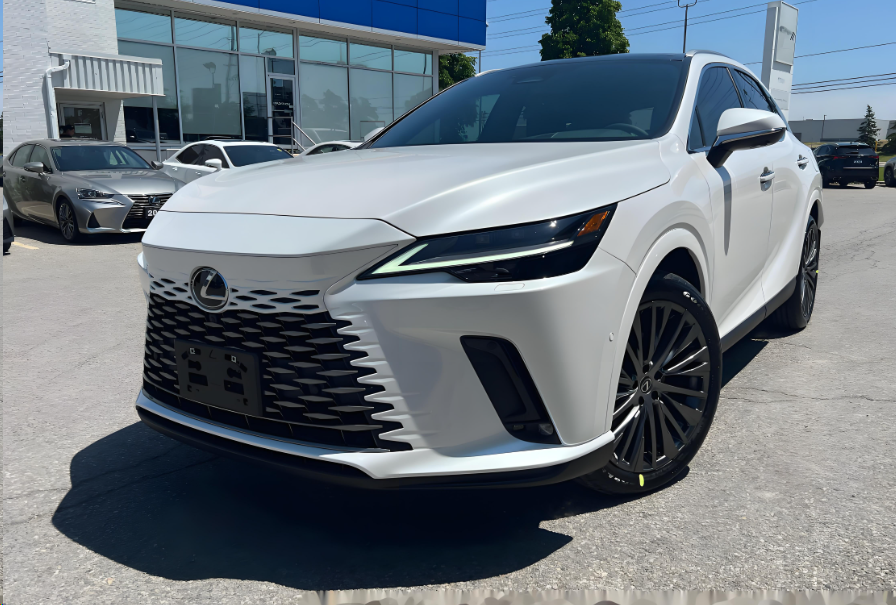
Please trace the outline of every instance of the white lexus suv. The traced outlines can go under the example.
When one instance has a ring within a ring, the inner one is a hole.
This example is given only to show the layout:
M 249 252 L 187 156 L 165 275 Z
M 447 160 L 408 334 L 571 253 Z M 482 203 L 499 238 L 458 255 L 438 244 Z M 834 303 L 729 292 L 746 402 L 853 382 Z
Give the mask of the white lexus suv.
M 146 232 L 139 261 L 148 307 L 143 386 L 136 403 L 141 420 L 162 433 L 210 451 L 271 464 L 306 476 L 367 487 L 536 485 L 576 478 L 600 492 L 636 493 L 658 488 L 682 473 L 706 438 L 720 397 L 722 352 L 767 317 L 792 330 L 805 328 L 814 308 L 822 220 L 821 177 L 811 152 L 792 135 L 772 98 L 744 66 L 717 53 L 694 52 L 683 55 L 621 55 L 548 62 L 482 74 L 443 91 L 353 151 L 276 162 L 250 171 L 222 171 L 191 183 L 172 196 Z

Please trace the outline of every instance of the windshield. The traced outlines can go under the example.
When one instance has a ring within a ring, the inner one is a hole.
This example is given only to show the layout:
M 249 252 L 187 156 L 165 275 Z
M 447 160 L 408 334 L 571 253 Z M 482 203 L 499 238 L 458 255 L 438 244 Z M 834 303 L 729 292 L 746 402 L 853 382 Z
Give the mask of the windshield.
M 677 108 L 686 73 L 683 61 L 666 59 L 622 60 L 573 59 L 493 72 L 469 79 L 435 97 L 399 121 L 371 144 L 372 148 L 427 145 L 521 142 L 634 140 L 655 138 L 668 131 L 673 113 Z
M 264 145 L 227 145 L 226 150 L 227 154 L 230 158 L 233 165 L 239 167 L 258 163 L 292 158 L 293 156 L 287 152 L 277 147 Z
M 151 169 L 150 165 L 136 153 L 127 147 L 115 146 L 76 146 L 54 147 L 52 151 L 57 167 L 62 171 L 81 171 L 123 169 Z

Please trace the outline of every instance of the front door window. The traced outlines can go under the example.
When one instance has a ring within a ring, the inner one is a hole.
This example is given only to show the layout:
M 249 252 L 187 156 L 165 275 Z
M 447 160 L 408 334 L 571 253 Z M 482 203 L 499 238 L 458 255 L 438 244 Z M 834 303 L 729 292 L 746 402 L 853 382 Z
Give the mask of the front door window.
M 294 146 L 293 139 L 293 123 L 295 119 L 294 86 L 294 80 L 290 78 L 282 78 L 270 77 L 271 99 L 272 134 L 272 142 L 282 147 L 292 148 Z
M 61 105 L 59 114 L 61 119 L 60 129 L 60 135 L 66 138 L 81 138 L 101 140 L 105 140 L 105 129 L 103 113 L 100 106 L 87 107 L 81 106 Z

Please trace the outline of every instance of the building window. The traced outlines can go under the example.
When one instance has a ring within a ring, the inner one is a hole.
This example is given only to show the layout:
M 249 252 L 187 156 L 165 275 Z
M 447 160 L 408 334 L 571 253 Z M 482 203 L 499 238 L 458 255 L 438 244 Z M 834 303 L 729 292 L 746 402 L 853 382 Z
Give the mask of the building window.
M 304 61 L 311 61 L 343 65 L 347 65 L 347 43 L 343 41 L 332 40 L 320 38 L 304 36 L 300 36 L 299 49 L 300 59 Z
M 350 61 L 352 66 L 356 66 L 382 70 L 392 70 L 392 49 L 352 43 L 350 49 Z
M 197 141 L 212 136 L 225 136 L 241 138 L 238 55 L 178 47 L 176 50 L 183 131 L 183 140 L 187 142 Z
M 351 106 L 351 139 L 360 140 L 375 129 L 385 127 L 393 121 L 392 73 L 357 69 L 351 69 L 350 74 Z
M 117 34 L 119 38 L 142 40 L 151 42 L 172 43 L 172 37 L 170 16 L 120 9 L 116 9 L 115 13 Z
M 292 34 L 257 29 L 246 27 L 240 27 L 239 34 L 239 50 L 244 53 L 249 53 L 290 58 L 294 57 L 293 38 Z
M 433 96 L 433 79 L 430 77 L 425 77 L 400 74 L 395 74 L 394 79 L 394 95 L 395 119 L 397 119 L 429 98 Z
M 303 64 L 300 68 L 301 124 L 304 131 L 317 142 L 349 139 L 349 106 L 347 68 L 314 64 Z
M 400 72 L 413 73 L 425 75 L 432 75 L 432 54 L 407 51 L 396 49 L 394 52 L 394 68 L 396 72 Z
M 268 124 L 267 119 L 268 109 L 264 58 L 260 57 L 241 55 L 240 60 L 240 75 L 242 95 L 244 129 L 246 140 L 263 141 L 268 141 Z
M 175 41 L 179 45 L 198 47 L 230 51 L 236 51 L 236 29 L 235 25 L 226 24 L 175 17 Z
M 164 142 L 180 142 L 180 126 L 175 88 L 175 69 L 173 47 L 120 40 L 118 46 L 120 55 L 162 59 L 163 84 L 165 96 L 157 99 L 160 140 Z M 134 143 L 153 143 L 156 139 L 151 97 L 140 97 L 123 100 L 126 141 Z

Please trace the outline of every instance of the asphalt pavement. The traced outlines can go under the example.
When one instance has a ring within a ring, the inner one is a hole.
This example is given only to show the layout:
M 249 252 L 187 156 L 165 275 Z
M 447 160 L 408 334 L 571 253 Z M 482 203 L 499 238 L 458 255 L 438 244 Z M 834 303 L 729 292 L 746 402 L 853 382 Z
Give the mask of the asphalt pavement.
M 573 483 L 526 490 L 461 492 L 364 492 L 307 482 L 213 456 L 179 444 L 148 429 L 138 422 L 133 404 L 141 382 L 145 303 L 138 279 L 139 236 L 98 237 L 72 247 L 49 227 L 21 225 L 10 255 L 3 257 L 3 538 L 5 603 L 295 603 L 297 591 L 400 587 L 522 590 L 616 588 L 661 589 L 896 589 L 896 321 L 891 307 L 896 283 L 896 189 L 826 189 L 819 292 L 814 318 L 806 331 L 790 335 L 761 327 L 724 355 L 725 385 L 713 429 L 686 476 L 664 490 L 636 499 L 605 498 Z

